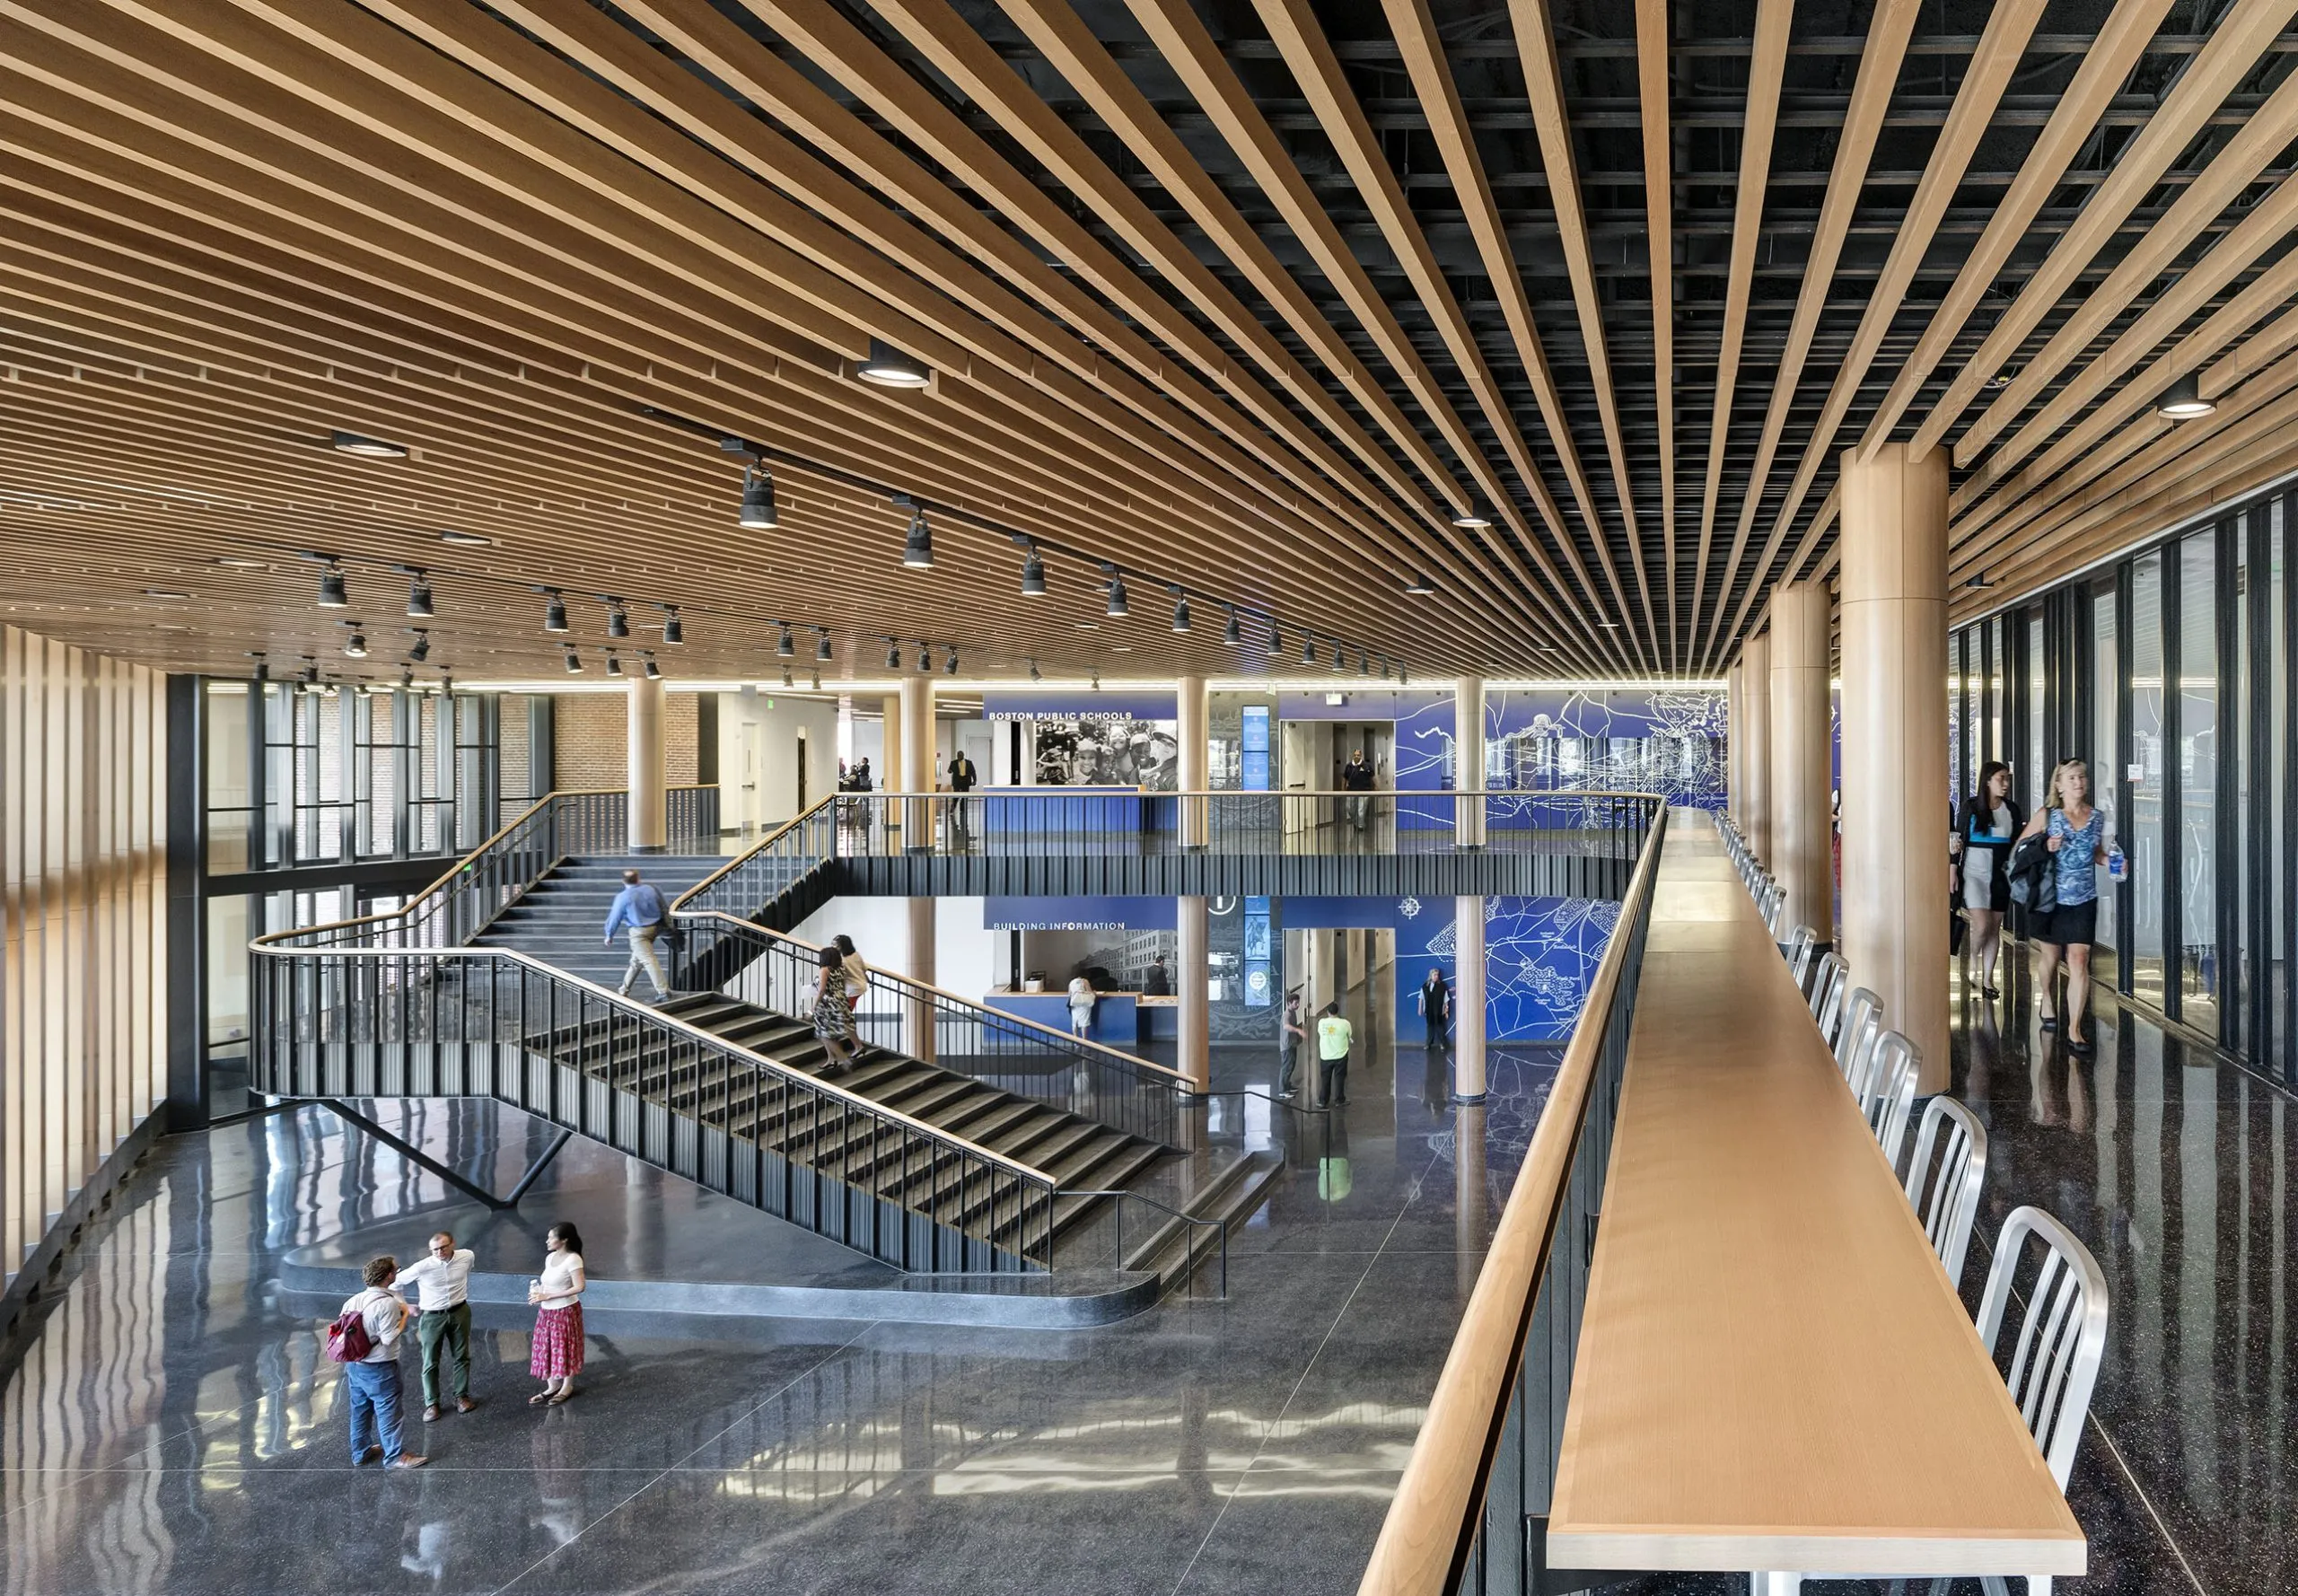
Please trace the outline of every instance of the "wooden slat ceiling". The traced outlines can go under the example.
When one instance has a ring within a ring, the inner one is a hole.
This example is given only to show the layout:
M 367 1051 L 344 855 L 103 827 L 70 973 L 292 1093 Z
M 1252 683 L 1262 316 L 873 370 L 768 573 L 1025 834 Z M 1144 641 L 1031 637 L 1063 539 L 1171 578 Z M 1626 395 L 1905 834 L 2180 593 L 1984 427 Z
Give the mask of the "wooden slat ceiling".
M 1832 569 L 1838 454 L 1906 440 L 1953 462 L 1954 570 L 1973 609 L 2298 467 L 2296 0 L 0 0 L 0 615 L 101 652 L 183 669 L 397 677 L 414 641 L 404 566 L 427 568 L 437 602 L 424 677 L 530 678 L 561 667 L 539 585 L 562 590 L 589 670 L 603 668 L 609 595 L 672 674 L 768 676 L 787 621 L 802 676 L 827 636 L 826 680 L 883 677 L 889 638 L 970 676 L 1297 672 L 1309 634 L 1319 670 L 1530 675 L 1708 677 L 1732 654 L 1781 582 Z M 737 527 L 741 465 L 721 437 L 768 450 L 782 509 L 776 531 Z M 874 338 L 931 364 L 930 388 L 895 392 L 855 379 Z M 900 494 L 928 506 L 936 566 L 905 570 Z M 2174 426 L 2152 402 L 2190 373 L 2217 413 Z M 363 460 L 327 447 L 338 429 L 408 445 L 408 459 Z M 1024 598 L 1014 533 L 1038 539 L 1052 592 Z M 351 607 L 319 609 L 316 555 L 340 559 Z M 1105 616 L 1102 561 L 1122 570 L 1132 615 Z M 689 642 L 660 643 L 663 605 L 679 606 Z

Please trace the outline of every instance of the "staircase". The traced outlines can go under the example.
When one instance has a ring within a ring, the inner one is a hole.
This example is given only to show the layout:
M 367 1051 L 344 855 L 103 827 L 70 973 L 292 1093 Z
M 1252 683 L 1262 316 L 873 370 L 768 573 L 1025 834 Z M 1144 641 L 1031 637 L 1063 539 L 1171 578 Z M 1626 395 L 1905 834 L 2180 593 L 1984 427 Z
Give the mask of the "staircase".
M 473 945 L 514 949 L 593 983 L 618 988 L 630 958 L 627 937 L 618 934 L 610 946 L 601 934 L 609 910 L 622 884 L 622 872 L 634 868 L 660 892 L 666 906 L 727 863 L 722 856 L 660 855 L 588 856 L 567 859 L 541 877 L 472 941 Z M 634 989 L 639 996 L 651 995 L 650 986 L 643 973 Z M 658 945 L 667 972 L 674 974 L 667 943 Z

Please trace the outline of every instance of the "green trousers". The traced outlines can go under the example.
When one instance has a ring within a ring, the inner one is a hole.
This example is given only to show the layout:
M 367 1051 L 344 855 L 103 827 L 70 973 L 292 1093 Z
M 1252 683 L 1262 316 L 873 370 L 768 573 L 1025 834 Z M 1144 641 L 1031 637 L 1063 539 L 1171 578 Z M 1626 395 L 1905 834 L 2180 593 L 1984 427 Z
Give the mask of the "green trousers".
M 467 1302 L 447 1310 L 421 1312 L 417 1328 L 422 1363 L 423 1392 L 426 1407 L 438 1406 L 441 1400 L 439 1376 L 443 1340 L 452 1365 L 454 1397 L 468 1398 L 469 1387 L 470 1311 Z

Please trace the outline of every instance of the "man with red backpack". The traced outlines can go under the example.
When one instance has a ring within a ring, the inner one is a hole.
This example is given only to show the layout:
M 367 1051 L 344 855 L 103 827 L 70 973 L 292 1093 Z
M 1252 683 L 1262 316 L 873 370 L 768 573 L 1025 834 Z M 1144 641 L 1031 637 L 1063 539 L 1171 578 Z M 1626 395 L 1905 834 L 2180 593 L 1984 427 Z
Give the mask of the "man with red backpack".
M 355 1467 L 381 1458 L 388 1469 L 417 1469 L 428 1462 L 425 1456 L 402 1452 L 399 1344 L 409 1316 L 407 1305 L 391 1289 L 398 1274 L 395 1259 L 386 1255 L 371 1260 L 364 1268 L 364 1289 L 346 1301 L 338 1317 L 329 1328 L 327 1351 L 330 1360 L 342 1364 L 349 1400 L 351 1451 Z

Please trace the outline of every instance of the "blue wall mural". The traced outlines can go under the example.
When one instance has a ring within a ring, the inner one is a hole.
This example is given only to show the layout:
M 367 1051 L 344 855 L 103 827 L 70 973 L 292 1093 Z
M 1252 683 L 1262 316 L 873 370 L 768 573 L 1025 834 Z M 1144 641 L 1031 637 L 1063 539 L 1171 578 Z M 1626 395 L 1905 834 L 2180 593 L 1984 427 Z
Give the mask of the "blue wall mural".
M 1658 791 L 1678 804 L 1719 809 L 1724 802 L 1727 695 L 1720 689 L 1687 688 L 1618 689 L 1488 689 L 1486 705 L 1486 771 L 1463 782 L 1453 773 L 1453 703 L 1449 695 L 1431 695 L 1410 706 L 1399 704 L 1396 736 L 1396 780 L 1400 790 L 1433 790 L 1481 784 L 1495 789 Z

